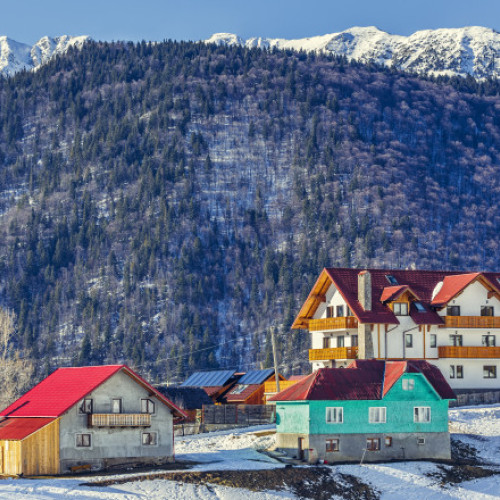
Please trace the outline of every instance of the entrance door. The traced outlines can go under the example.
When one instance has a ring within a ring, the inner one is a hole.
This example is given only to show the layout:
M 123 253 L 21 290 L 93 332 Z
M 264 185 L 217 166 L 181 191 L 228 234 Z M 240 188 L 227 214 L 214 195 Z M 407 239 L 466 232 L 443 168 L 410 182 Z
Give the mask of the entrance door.
M 300 437 L 298 439 L 298 459 L 300 460 L 304 460 L 304 438 Z

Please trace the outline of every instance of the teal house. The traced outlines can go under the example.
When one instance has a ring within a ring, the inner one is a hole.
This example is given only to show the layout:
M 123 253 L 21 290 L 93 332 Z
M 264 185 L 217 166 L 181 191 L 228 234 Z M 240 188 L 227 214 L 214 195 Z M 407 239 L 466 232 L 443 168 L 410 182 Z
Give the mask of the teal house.
M 422 360 L 395 361 L 369 360 L 356 360 L 346 368 L 322 368 L 269 400 L 276 402 L 277 426 L 277 448 L 293 457 L 310 461 L 323 460 L 328 462 L 345 461 L 376 461 L 396 459 L 450 459 L 450 438 L 448 428 L 448 403 L 455 395 L 438 368 Z

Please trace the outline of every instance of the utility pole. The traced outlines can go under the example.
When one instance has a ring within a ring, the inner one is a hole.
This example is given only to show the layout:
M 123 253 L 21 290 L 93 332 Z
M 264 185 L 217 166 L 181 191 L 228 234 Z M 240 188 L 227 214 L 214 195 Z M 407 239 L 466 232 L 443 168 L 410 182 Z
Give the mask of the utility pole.
M 275 329 L 273 325 L 271 328 L 271 336 L 273 353 L 274 365 L 276 388 L 278 393 L 280 392 L 279 381 L 278 367 L 277 360 L 277 355 L 275 339 L 274 332 Z

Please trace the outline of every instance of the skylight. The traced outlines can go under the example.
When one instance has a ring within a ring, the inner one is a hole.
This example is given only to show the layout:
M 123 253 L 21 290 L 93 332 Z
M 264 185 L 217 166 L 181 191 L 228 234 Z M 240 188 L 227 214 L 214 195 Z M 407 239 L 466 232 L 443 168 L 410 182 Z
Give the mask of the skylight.
M 426 310 L 424 306 L 423 306 L 421 302 L 414 302 L 414 304 L 418 312 L 426 312 Z
M 387 275 L 385 276 L 388 281 L 391 285 L 397 285 L 399 284 L 396 278 L 392 275 Z

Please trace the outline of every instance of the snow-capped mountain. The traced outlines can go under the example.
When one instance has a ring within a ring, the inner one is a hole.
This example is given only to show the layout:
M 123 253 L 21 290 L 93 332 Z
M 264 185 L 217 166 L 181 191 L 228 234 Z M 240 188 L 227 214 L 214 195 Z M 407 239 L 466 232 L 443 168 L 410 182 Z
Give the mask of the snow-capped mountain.
M 54 56 L 66 52 L 70 46 L 81 48 L 85 41 L 91 39 L 87 36 L 79 36 L 73 37 L 65 35 L 54 38 L 46 37 L 41 38 L 37 43 L 32 46 L 23 43 L 17 42 L 5 36 L 0 36 L 0 74 L 10 76 L 24 69 L 34 69 L 50 60 Z
M 273 48 L 299 50 L 330 53 L 365 62 L 373 62 L 411 72 L 436 75 L 471 75 L 479 79 L 500 75 L 500 34 L 493 29 L 482 27 L 470 27 L 451 29 L 423 30 L 408 36 L 392 35 L 373 27 L 354 27 L 339 33 L 294 40 L 263 38 L 250 38 L 245 40 L 234 34 L 222 33 L 215 34 L 205 42 L 223 45 L 243 45 L 247 47 Z

